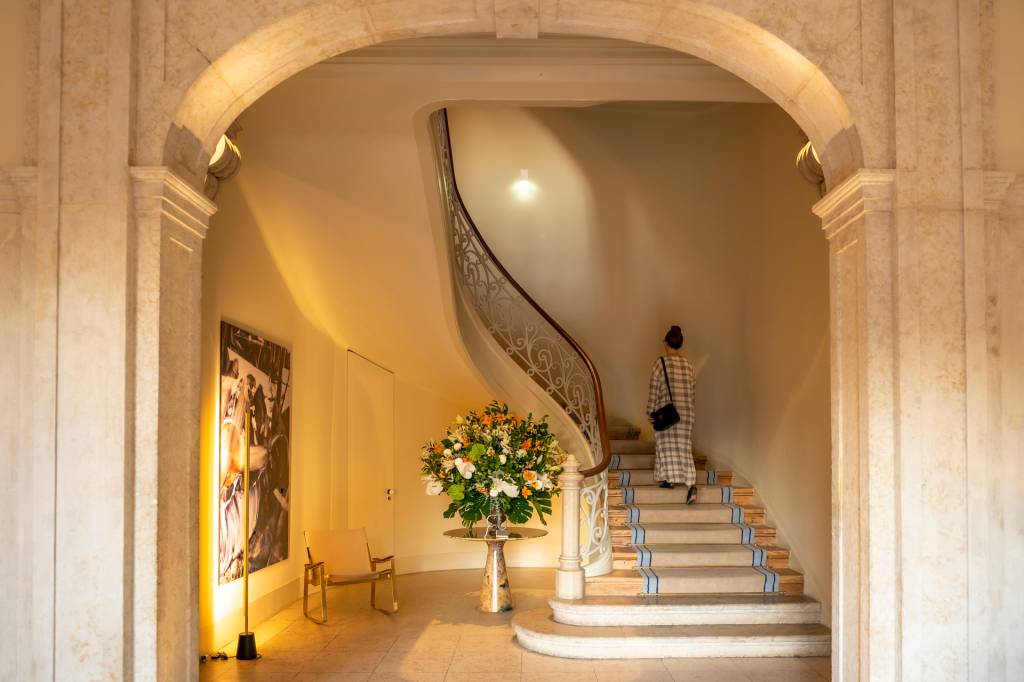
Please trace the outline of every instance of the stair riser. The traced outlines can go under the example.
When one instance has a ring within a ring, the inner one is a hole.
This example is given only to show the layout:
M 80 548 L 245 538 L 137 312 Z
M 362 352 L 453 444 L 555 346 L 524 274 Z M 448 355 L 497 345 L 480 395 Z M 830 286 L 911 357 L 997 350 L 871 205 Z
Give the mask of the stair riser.
M 587 583 L 587 594 L 594 596 L 644 596 L 642 578 L 604 583 Z M 803 583 L 802 579 L 797 582 L 785 581 L 781 582 L 778 594 L 789 595 L 803 595 Z M 690 592 L 660 592 L 661 595 L 684 594 L 720 594 L 722 590 L 698 590 Z M 740 590 L 728 593 L 737 594 L 764 594 L 761 592 Z
M 633 488 L 632 499 L 628 504 L 686 504 L 687 490 L 681 486 L 673 489 L 668 489 L 650 486 Z M 752 499 L 752 492 L 747 494 L 745 489 L 730 488 L 731 500 L 727 499 L 728 495 L 721 486 L 698 486 L 696 503 L 718 504 L 729 502 L 740 505 L 749 504 Z M 624 489 L 609 489 L 609 504 L 619 505 L 626 504 L 626 497 Z
M 617 637 L 600 638 L 579 636 L 560 636 L 537 633 L 515 624 L 517 643 L 525 648 L 541 654 L 566 658 L 603 659 L 746 657 L 814 657 L 830 655 L 830 637 L 826 635 L 814 637 L 797 637 L 787 638 L 783 636 L 757 638 L 747 637 L 679 637 L 675 638 Z
M 637 469 L 646 470 L 652 470 L 654 467 L 654 455 L 653 451 L 649 453 L 639 453 L 613 454 L 613 460 L 611 466 L 611 470 Z M 695 468 L 699 470 L 706 468 L 706 458 L 699 456 L 694 456 L 694 460 Z
M 743 608 L 716 608 L 712 607 L 675 609 L 655 607 L 624 608 L 620 607 L 592 608 L 565 608 L 554 602 L 552 606 L 554 620 L 563 624 L 588 627 L 649 626 L 742 624 L 815 624 L 820 622 L 821 614 L 820 604 L 813 603 L 794 607 L 779 608 L 774 605 Z
M 743 544 L 743 538 L 739 529 L 734 532 L 726 531 L 696 529 L 683 531 L 646 531 L 643 544 L 652 545 L 667 543 L 668 544 Z M 610 532 L 613 545 L 628 545 L 633 544 L 632 530 L 627 527 L 611 527 Z M 776 538 L 776 529 L 758 527 L 754 528 L 754 544 L 763 545 L 773 544 Z
M 656 481 L 653 474 L 653 470 L 645 469 L 629 470 L 628 485 L 655 485 Z M 733 474 L 730 472 L 715 472 L 715 483 L 721 485 L 731 485 L 733 481 Z M 697 485 L 703 485 L 708 484 L 709 475 L 709 471 L 701 469 L 696 472 L 697 476 L 696 481 Z M 609 470 L 609 486 L 618 486 L 623 472 Z

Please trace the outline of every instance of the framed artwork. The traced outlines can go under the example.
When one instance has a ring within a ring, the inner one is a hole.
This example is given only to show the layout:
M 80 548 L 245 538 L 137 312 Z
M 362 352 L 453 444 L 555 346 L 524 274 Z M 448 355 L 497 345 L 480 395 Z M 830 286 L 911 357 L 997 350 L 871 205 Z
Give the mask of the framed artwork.
M 290 350 L 222 320 L 221 327 L 220 360 L 218 527 L 218 577 L 220 585 L 240 578 L 243 572 L 245 425 L 245 413 L 251 414 L 248 560 L 250 574 L 285 559 L 289 551 L 291 371 Z

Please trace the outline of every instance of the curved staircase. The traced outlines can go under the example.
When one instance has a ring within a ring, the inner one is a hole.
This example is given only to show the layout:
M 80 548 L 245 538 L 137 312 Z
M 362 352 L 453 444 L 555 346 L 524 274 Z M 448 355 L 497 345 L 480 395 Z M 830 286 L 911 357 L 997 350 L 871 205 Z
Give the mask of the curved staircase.
M 654 443 L 636 440 L 612 440 L 609 479 L 609 523 L 613 548 L 612 572 L 587 579 L 584 600 L 549 600 L 550 608 L 519 613 L 513 622 L 520 643 L 526 648 L 550 655 L 579 658 L 612 658 L 754 656 L 827 656 L 830 652 L 830 631 L 821 624 L 821 604 L 803 594 L 803 575 L 789 567 L 789 551 L 777 545 L 775 529 L 766 525 L 765 510 L 755 505 L 754 489 L 729 472 L 709 468 L 706 458 L 696 454 L 698 495 L 696 504 L 685 505 L 686 488 L 662 489 L 653 480 Z

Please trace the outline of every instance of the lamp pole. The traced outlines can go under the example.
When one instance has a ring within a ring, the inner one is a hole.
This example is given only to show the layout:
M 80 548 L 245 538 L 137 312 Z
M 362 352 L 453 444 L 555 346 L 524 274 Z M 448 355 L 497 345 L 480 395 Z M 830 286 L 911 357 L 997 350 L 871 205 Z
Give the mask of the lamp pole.
M 243 544 L 243 609 L 244 631 L 239 634 L 236 656 L 237 660 L 251 660 L 256 659 L 258 655 L 254 633 L 249 630 L 249 600 L 248 593 L 249 583 L 248 550 L 250 530 L 249 519 L 250 469 L 251 414 L 251 407 L 245 410 L 245 425 L 243 487 L 243 525 L 244 529 Z

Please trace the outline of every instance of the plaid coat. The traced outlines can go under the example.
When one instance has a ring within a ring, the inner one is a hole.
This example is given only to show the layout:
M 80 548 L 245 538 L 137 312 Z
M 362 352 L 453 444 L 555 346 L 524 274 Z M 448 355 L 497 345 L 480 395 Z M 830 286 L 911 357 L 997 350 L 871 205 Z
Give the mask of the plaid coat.
M 695 415 L 695 376 L 690 363 L 681 356 L 664 356 L 664 361 L 671 387 L 672 401 L 680 416 L 680 422 L 665 431 L 655 432 L 656 450 L 654 469 L 655 480 L 694 485 L 696 474 L 692 451 L 692 438 Z M 670 402 L 669 392 L 665 382 L 665 373 L 662 368 L 662 358 L 654 362 L 651 372 L 648 399 L 646 410 L 648 414 Z

